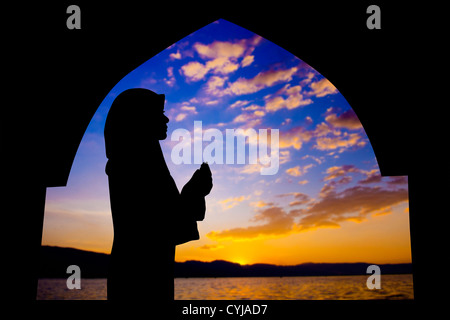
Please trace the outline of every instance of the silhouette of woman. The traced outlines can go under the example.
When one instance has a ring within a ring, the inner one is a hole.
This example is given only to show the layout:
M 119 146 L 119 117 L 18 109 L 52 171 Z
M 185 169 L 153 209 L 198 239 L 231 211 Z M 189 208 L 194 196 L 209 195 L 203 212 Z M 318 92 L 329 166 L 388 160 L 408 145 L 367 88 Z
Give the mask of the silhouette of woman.
M 167 137 L 167 124 L 169 120 L 164 114 L 164 106 L 165 96 L 146 89 L 130 89 L 121 93 L 114 101 L 108 114 L 104 131 L 107 161 L 106 170 L 108 176 L 111 207 L 114 231 L 114 237 L 107 283 L 108 300 L 123 302 L 139 302 L 163 304 L 172 301 L 174 293 L 173 272 L 175 245 L 199 239 L 196 221 L 203 220 L 206 208 L 204 198 L 212 189 L 212 177 L 208 165 L 204 164 L 196 172 L 180 193 L 167 167 L 159 142 Z

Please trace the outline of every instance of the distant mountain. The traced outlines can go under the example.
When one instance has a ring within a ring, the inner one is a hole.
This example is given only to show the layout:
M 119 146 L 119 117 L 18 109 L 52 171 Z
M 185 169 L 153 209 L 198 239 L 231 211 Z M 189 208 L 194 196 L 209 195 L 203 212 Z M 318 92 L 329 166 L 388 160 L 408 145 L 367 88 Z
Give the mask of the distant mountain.
M 71 248 L 67 248 L 50 246 L 41 246 L 40 255 L 40 263 L 39 278 L 66 278 L 69 276 L 66 272 L 68 266 L 72 265 L 76 265 L 80 267 L 82 278 L 105 278 L 107 275 L 110 255 L 106 254 L 98 253 Z
M 266 264 L 241 265 L 225 261 L 216 260 L 212 262 L 190 261 L 175 264 L 175 277 L 267 277 L 302 276 L 321 276 L 344 275 L 366 275 L 367 268 L 371 263 L 307 263 L 291 266 L 282 266 Z M 405 274 L 412 273 L 412 264 L 384 264 L 379 266 L 382 274 Z
M 175 277 L 271 277 L 294 276 L 320 276 L 343 275 L 366 275 L 366 271 L 370 263 L 307 263 L 291 266 L 282 266 L 267 264 L 239 265 L 239 264 L 221 260 L 217 260 L 210 262 L 193 261 L 179 262 L 175 262 Z M 46 246 L 41 246 L 40 273 L 40 278 L 66 278 L 69 276 L 66 272 L 68 265 L 79 265 L 82 278 L 106 278 L 110 255 L 69 248 Z M 405 274 L 412 273 L 412 264 L 408 263 L 406 264 L 385 264 L 379 265 L 382 274 Z

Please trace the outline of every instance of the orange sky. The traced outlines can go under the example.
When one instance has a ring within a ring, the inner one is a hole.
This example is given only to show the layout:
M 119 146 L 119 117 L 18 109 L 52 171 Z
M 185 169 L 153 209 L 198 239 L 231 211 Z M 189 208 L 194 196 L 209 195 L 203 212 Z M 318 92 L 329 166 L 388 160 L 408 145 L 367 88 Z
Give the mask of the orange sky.
M 355 222 L 349 221 L 344 223 L 338 228 L 324 228 L 296 233 L 278 237 L 263 237 L 253 240 L 225 240 L 213 243 L 208 237 L 204 237 L 200 240 L 182 245 L 177 248 L 176 261 L 195 260 L 211 261 L 218 259 L 236 262 L 241 264 L 270 263 L 284 265 L 292 265 L 307 262 L 367 262 L 379 264 L 386 263 L 402 263 L 411 262 L 409 220 L 408 213 L 404 211 L 407 205 L 400 205 L 390 214 L 373 217 L 364 222 Z

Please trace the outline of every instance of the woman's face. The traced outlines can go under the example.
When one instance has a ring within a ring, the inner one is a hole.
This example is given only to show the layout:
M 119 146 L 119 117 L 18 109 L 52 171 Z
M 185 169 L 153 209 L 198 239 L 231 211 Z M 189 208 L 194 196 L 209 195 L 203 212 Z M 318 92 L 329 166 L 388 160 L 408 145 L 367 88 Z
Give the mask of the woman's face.
M 169 118 L 164 114 L 164 111 L 162 111 L 159 115 L 157 120 L 156 129 L 156 133 L 158 140 L 163 140 L 167 138 L 167 130 L 168 128 L 167 123 L 169 122 Z

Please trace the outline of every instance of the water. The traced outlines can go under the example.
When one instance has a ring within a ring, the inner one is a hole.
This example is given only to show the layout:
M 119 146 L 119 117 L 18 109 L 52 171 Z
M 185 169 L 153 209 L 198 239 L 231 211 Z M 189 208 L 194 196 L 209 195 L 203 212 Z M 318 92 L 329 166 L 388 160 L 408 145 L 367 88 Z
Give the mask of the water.
M 412 275 L 381 275 L 381 289 L 369 290 L 366 285 L 367 276 L 338 276 L 316 277 L 287 277 L 279 278 L 275 277 L 245 278 L 175 278 L 175 300 L 181 300 L 343 300 L 390 299 L 414 299 Z M 81 290 L 69 290 L 66 286 L 66 279 L 39 279 L 37 300 L 106 300 L 106 279 L 81 279 Z
M 85 279 L 81 278 L 81 289 L 76 289 L 68 290 L 66 283 L 67 279 L 38 279 L 38 285 L 37 300 L 107 300 L 107 294 L 106 279 Z

